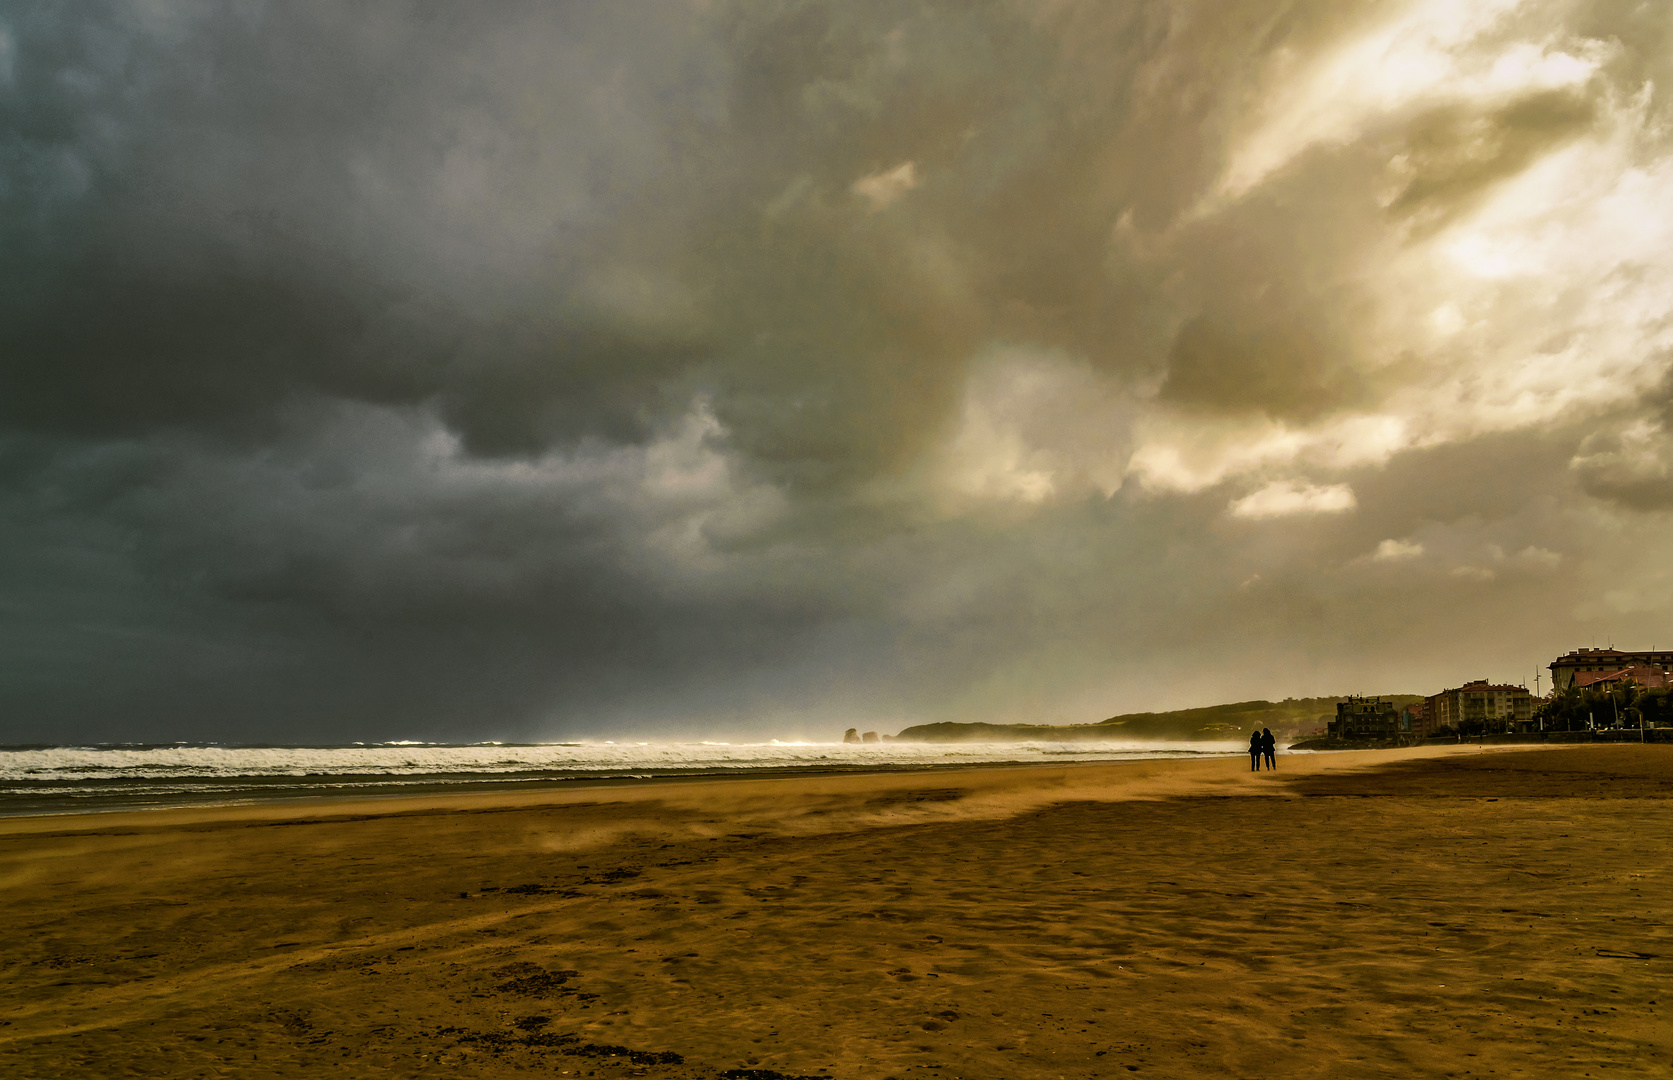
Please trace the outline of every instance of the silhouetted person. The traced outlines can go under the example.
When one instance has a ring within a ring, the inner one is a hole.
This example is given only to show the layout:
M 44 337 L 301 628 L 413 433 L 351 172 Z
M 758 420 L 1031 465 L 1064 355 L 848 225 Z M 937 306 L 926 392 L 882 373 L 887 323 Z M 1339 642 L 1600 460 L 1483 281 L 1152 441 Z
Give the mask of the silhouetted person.
M 1249 751 L 1251 758 L 1251 771 L 1259 771 L 1263 749 L 1262 735 L 1258 731 L 1251 734 Z
M 1260 752 L 1264 755 L 1267 768 L 1275 770 L 1275 739 L 1269 729 L 1263 728 L 1259 734 Z

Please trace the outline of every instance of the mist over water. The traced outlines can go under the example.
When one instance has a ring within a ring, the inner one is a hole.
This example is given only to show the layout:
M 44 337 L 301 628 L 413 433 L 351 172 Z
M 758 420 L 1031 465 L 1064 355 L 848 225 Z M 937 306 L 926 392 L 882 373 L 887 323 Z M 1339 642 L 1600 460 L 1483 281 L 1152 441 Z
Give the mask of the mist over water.
M 1038 742 L 929 744 L 900 742 L 861 744 L 794 742 L 579 742 L 524 744 L 455 744 L 410 742 L 338 745 L 229 745 L 207 744 L 0 747 L 0 816 L 316 797 L 349 797 L 426 790 L 475 790 L 568 781 L 654 781 L 667 778 L 939 768 L 978 765 L 1062 763 L 1243 754 L 1242 744 L 1226 742 L 1139 742 L 1130 740 L 1071 744 Z

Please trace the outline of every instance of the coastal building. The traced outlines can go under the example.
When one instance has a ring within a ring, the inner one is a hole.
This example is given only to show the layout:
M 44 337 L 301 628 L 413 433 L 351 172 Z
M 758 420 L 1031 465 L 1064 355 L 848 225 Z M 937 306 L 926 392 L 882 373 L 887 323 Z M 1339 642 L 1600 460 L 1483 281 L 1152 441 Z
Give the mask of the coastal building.
M 1474 680 L 1460 687 L 1446 690 L 1426 698 L 1426 723 L 1422 734 L 1425 738 L 1442 728 L 1465 731 L 1513 731 L 1532 722 L 1533 696 L 1525 686 L 1489 683 L 1485 680 Z
M 1400 715 L 1393 702 L 1372 698 L 1350 696 L 1347 700 L 1336 702 L 1337 718 L 1327 724 L 1327 733 L 1329 737 L 1347 740 L 1377 740 L 1396 739 L 1402 734 Z
M 1630 682 L 1643 689 L 1663 689 L 1673 684 L 1673 677 L 1666 669 L 1645 665 L 1636 665 L 1611 671 L 1580 671 L 1575 673 L 1571 685 L 1581 688 L 1611 689 Z
M 1554 692 L 1568 689 L 1579 673 L 1615 672 L 1634 667 L 1646 667 L 1664 671 L 1673 667 L 1673 651 L 1624 651 L 1611 648 L 1599 649 L 1576 649 L 1557 658 L 1548 666 L 1552 676 L 1552 688 Z

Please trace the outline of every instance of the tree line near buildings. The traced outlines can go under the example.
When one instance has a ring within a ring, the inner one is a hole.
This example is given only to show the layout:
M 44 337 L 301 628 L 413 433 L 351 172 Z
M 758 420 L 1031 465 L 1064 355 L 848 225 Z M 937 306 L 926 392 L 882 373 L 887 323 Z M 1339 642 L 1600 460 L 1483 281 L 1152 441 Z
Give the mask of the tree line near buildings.
M 1515 732 L 1564 732 L 1614 728 L 1650 728 L 1673 725 L 1673 689 L 1645 687 L 1627 679 L 1584 686 L 1572 685 L 1544 699 L 1534 699 L 1531 714 L 1525 719 L 1504 715 L 1463 719 L 1457 724 L 1441 725 L 1428 730 L 1429 737 L 1477 736 Z
M 1673 702 L 1668 688 L 1645 688 L 1629 679 L 1587 687 L 1571 686 L 1557 692 L 1535 708 L 1534 715 L 1537 730 L 1558 731 L 1576 731 L 1610 727 L 1637 728 L 1673 724 Z

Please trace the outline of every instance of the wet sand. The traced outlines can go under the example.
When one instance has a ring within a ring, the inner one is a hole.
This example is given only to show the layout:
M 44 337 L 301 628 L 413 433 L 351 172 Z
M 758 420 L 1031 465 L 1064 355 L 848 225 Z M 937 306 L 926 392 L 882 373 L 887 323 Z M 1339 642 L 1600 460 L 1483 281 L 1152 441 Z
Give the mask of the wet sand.
M 716 782 L 552 792 L 0 820 L 0 1069 L 9 1077 L 240 1076 L 626 1077 L 1052 1077 L 1666 1076 L 1673 1072 L 1673 747 L 1631 745 L 1374 752 L 1280 758 L 1281 771 L 1250 776 L 1245 761 L 1188 761 Z

